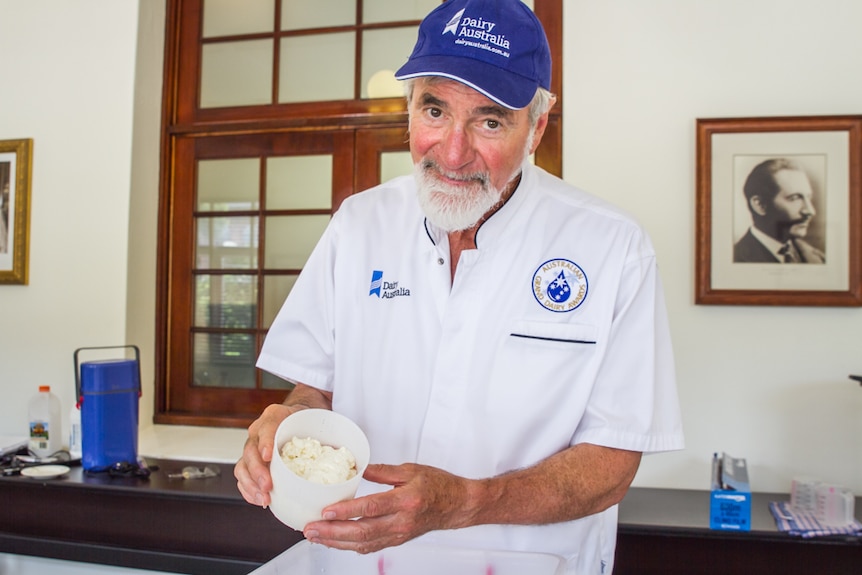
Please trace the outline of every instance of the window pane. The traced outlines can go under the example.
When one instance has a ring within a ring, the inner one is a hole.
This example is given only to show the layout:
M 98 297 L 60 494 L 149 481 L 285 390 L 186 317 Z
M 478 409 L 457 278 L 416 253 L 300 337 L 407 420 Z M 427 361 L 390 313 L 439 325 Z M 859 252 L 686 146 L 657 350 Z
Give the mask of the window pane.
M 354 89 L 355 32 L 347 32 L 284 38 L 281 43 L 279 86 L 279 103 L 354 99 Z
M 204 160 L 198 162 L 198 179 L 197 210 L 204 211 L 255 210 L 259 208 L 259 160 L 255 158 L 244 159 Z
M 196 333 L 193 338 L 194 376 L 194 386 L 210 387 L 255 388 L 255 369 L 254 365 L 256 352 L 254 344 L 254 337 L 248 334 L 206 334 Z
M 402 83 L 394 79 L 394 72 L 406 62 L 411 53 L 417 37 L 417 27 L 403 27 L 380 30 L 365 31 L 362 36 L 363 43 L 361 84 L 362 90 L 361 98 L 395 97 L 404 96 L 404 91 Z
M 318 0 L 310 1 L 282 0 L 281 30 L 292 30 L 325 27 L 349 25 L 355 24 L 356 6 L 356 0 Z
M 404 151 L 400 152 L 385 152 L 380 154 L 381 182 L 385 182 L 395 177 L 413 173 L 413 163 L 411 155 L 409 151 Z
M 263 389 L 278 390 L 289 390 L 294 388 L 293 384 L 276 376 L 264 371 L 261 371 L 261 385 Z
M 440 0 L 363 0 L 363 23 L 391 22 L 405 20 L 421 20 L 442 1 Z
M 300 215 L 296 216 L 274 216 L 266 218 L 266 234 L 265 267 L 269 269 L 301 269 L 305 264 L 310 254 L 323 232 L 330 219 L 329 215 Z
M 290 275 L 266 276 L 264 280 L 263 323 L 263 328 L 269 328 L 287 296 L 295 283 L 298 276 L 292 274 Z
M 197 228 L 196 269 L 253 269 L 257 267 L 258 243 L 258 216 L 236 216 L 234 217 L 204 217 L 196 219 Z
M 200 275 L 195 278 L 195 327 L 208 327 L 242 329 L 251 329 L 257 327 L 257 286 L 256 275 Z
M 273 57 L 272 40 L 254 40 L 250 41 L 227 42 L 204 45 L 202 53 L 201 94 L 201 108 L 270 104 L 272 99 L 272 61 Z
M 333 160 L 331 155 L 308 155 L 304 156 L 276 157 L 267 158 L 266 208 L 270 210 L 281 209 L 323 209 L 330 210 L 332 205 L 332 180 Z
M 211 37 L 266 32 L 272 32 L 274 20 L 274 0 L 244 0 L 240 2 L 233 0 L 205 0 L 203 7 L 203 38 Z

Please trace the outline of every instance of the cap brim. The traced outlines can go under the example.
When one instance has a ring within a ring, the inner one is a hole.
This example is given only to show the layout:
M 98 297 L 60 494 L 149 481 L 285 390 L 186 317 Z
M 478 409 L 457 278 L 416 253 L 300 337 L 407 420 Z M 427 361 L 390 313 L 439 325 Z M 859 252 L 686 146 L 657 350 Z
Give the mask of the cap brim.
M 436 55 L 412 58 L 396 72 L 395 77 L 400 80 L 426 76 L 436 76 L 448 78 L 465 84 L 506 108 L 517 110 L 528 106 L 535 95 L 538 85 L 537 81 L 528 79 L 490 64 L 471 58 Z

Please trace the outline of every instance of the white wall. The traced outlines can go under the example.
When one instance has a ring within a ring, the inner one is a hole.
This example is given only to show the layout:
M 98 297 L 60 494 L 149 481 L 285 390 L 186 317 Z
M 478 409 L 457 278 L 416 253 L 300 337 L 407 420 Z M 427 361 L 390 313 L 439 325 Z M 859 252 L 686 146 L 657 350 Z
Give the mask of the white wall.
M 138 306 L 127 297 L 127 280 L 153 284 L 151 277 L 138 278 L 129 262 L 145 249 L 138 245 L 130 222 L 130 183 L 132 175 L 135 64 L 139 0 L 0 0 L 0 140 L 32 138 L 34 143 L 30 230 L 29 286 L 0 286 L 0 435 L 26 435 L 26 403 L 39 384 L 49 384 L 64 403 L 64 418 L 74 399 L 74 350 L 86 346 L 126 344 L 127 306 L 132 319 Z M 109 573 L 131 575 L 155 572 L 4 554 L 0 554 L 0 573 L 76 575 Z M 158 94 L 156 86 L 156 123 L 139 129 L 158 143 Z M 148 6 L 158 8 L 159 2 L 146 1 L 141 8 L 143 29 Z M 164 8 L 157 26 L 163 36 Z M 140 214 L 133 212 L 132 221 L 138 223 Z M 137 107 L 147 109 L 147 101 L 137 103 Z
M 793 474 L 807 474 L 842 483 L 862 495 L 862 390 L 846 376 L 862 371 L 859 349 L 862 309 L 694 306 L 694 122 L 697 117 L 862 114 L 862 39 L 857 32 L 862 4 L 853 0 L 799 0 L 791 5 L 780 0 L 564 0 L 565 54 L 565 179 L 631 210 L 649 230 L 658 251 L 674 336 L 688 447 L 683 452 L 647 457 L 635 485 L 706 489 L 711 453 L 723 450 L 748 459 L 755 490 L 787 491 Z M 234 461 L 241 451 L 245 430 L 152 426 L 156 222 L 164 1 L 82 0 L 66 3 L 26 0 L 0 0 L 0 69 L 5 71 L 0 92 L 0 139 L 35 138 L 30 286 L 0 286 L 0 383 L 5 394 L 0 407 L 0 434 L 24 430 L 26 400 L 40 382 L 58 385 L 68 406 L 73 379 L 72 352 L 79 346 L 136 343 L 143 354 L 142 454 Z
M 0 140 L 30 138 L 34 140 L 30 225 L 29 286 L 0 286 L 0 434 L 26 434 L 26 402 L 42 383 L 50 385 L 69 410 L 74 394 L 73 352 L 77 347 L 121 344 L 125 343 L 127 263 L 135 45 L 138 5 L 136 0 L 77 0 L 68 3 L 45 0 L 0 0 Z

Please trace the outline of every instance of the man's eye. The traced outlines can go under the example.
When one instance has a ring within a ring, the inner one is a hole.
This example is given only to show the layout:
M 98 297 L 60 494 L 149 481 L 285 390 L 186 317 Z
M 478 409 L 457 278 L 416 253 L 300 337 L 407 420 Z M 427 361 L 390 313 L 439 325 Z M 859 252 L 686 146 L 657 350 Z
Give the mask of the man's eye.
M 438 108 L 428 108 L 428 113 L 431 117 L 438 118 L 442 116 L 442 111 Z
M 486 120 L 486 127 L 492 130 L 497 130 L 500 126 L 500 122 L 496 120 Z

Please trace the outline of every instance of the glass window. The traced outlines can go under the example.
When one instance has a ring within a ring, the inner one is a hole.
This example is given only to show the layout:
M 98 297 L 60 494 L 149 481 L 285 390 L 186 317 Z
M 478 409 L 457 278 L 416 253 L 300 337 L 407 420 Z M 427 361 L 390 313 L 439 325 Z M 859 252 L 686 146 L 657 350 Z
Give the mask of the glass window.
M 268 32 L 273 30 L 274 6 L 274 0 L 244 0 L 240 2 L 233 0 L 205 0 L 203 16 L 203 38 L 223 36 Z
M 332 206 L 332 182 L 333 160 L 331 155 L 310 155 L 306 156 L 272 157 L 267 159 L 266 210 L 288 210 L 319 209 L 330 210 Z
M 354 25 L 356 16 L 356 0 L 318 0 L 310 1 L 282 0 L 281 23 L 281 30 L 292 30 Z
M 225 42 L 204 45 L 202 51 L 201 94 L 200 104 L 202 108 L 268 104 L 272 101 L 272 78 L 273 40 L 251 40 L 249 41 Z
M 197 269 L 253 269 L 257 267 L 258 247 L 258 216 L 233 216 L 231 217 L 201 217 L 196 219 L 197 229 L 197 243 L 195 265 Z
M 198 387 L 243 388 L 255 388 L 255 366 L 256 356 L 255 339 L 251 334 L 235 333 L 196 333 L 194 337 L 193 386 Z
M 363 23 L 377 23 L 416 20 L 421 20 L 440 3 L 440 0 L 363 0 Z
M 260 162 L 257 158 L 244 159 L 206 160 L 198 161 L 197 210 L 204 211 L 256 210 L 259 206 L 259 196 Z
M 308 215 L 298 215 L 294 216 L 272 216 L 266 218 L 266 250 L 264 258 L 264 266 L 269 269 L 298 270 L 304 266 L 314 247 L 320 238 L 329 221 L 330 216 Z
M 407 59 L 411 53 L 417 37 L 417 27 L 404 27 L 379 30 L 369 30 L 362 33 L 363 43 L 361 81 L 361 98 L 398 97 L 404 95 L 403 83 L 394 79 L 394 73 Z
M 195 327 L 210 327 L 232 329 L 251 329 L 257 327 L 257 284 L 255 276 L 245 275 L 206 275 L 195 276 Z
M 404 152 L 384 152 L 380 154 L 380 165 L 381 181 L 384 182 L 398 176 L 407 175 L 413 173 L 413 163 L 410 151 Z
M 255 337 L 251 332 L 257 325 L 257 283 L 254 275 L 200 275 L 195 278 L 195 328 L 217 328 L 219 332 L 202 332 L 198 329 L 193 338 L 194 376 L 194 385 L 204 387 L 228 387 L 243 388 L 254 387 L 254 364 L 256 353 Z M 237 330 L 250 330 L 244 334 Z
M 295 283 L 298 275 L 294 274 L 288 275 L 274 275 L 266 276 L 264 282 L 263 315 L 262 320 L 264 328 L 269 328 L 287 296 Z
M 295 386 L 289 382 L 267 372 L 260 371 L 261 379 L 261 388 L 267 390 L 278 390 L 282 391 L 291 389 Z
M 289 37 L 281 40 L 279 84 L 279 103 L 287 103 L 352 99 L 354 94 L 355 32 L 336 33 Z

